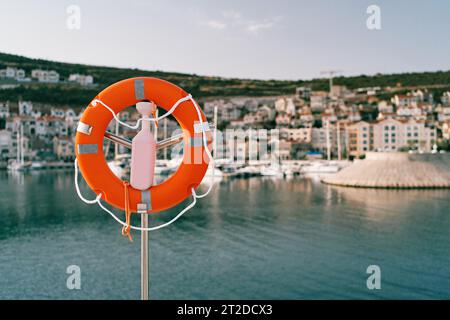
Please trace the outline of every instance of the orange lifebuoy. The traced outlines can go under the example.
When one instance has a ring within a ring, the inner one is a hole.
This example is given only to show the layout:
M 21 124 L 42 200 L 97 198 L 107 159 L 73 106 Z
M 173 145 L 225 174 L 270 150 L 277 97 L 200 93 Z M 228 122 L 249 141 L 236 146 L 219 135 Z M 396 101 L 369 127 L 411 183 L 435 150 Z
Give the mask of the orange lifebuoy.
M 208 168 L 208 158 L 204 154 L 205 150 L 203 143 L 198 143 L 199 139 L 198 131 L 194 130 L 194 124 L 199 122 L 198 110 L 201 115 L 202 122 L 206 122 L 206 118 L 201 110 L 196 108 L 193 101 L 188 100 L 183 102 L 174 110 L 172 114 L 178 122 L 184 133 L 184 153 L 183 160 L 177 171 L 163 183 L 152 186 L 147 190 L 142 191 L 129 187 L 128 194 L 129 209 L 133 212 L 138 212 L 138 204 L 146 204 L 147 213 L 155 213 L 172 207 L 180 203 L 191 195 L 191 189 L 197 187 L 201 182 Z M 83 132 L 77 131 L 75 147 L 75 151 L 80 170 L 89 187 L 106 202 L 115 207 L 124 210 L 126 209 L 126 201 L 124 191 L 124 182 L 111 171 L 104 157 L 103 148 L 103 141 L 105 132 L 113 116 L 110 111 L 98 105 L 93 106 L 92 102 L 83 113 L 79 122 L 90 129 Z M 150 100 L 167 111 L 180 99 L 188 95 L 185 91 L 173 84 L 157 78 L 141 77 L 123 80 L 108 87 L 98 94 L 96 98 L 110 107 L 116 114 L 142 100 Z

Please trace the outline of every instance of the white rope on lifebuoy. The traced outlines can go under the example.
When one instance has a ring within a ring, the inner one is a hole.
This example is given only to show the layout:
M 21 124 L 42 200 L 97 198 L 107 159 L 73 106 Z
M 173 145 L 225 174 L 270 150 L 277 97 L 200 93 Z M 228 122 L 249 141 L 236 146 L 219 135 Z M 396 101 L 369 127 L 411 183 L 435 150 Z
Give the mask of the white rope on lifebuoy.
M 75 186 L 76 191 L 80 199 L 87 204 L 94 204 L 99 202 L 102 194 L 98 194 L 94 200 L 89 200 L 85 198 L 81 195 L 81 192 L 78 183 L 78 162 L 76 158 L 75 157 L 74 166 L 75 172 L 74 176 Z
M 203 144 L 206 153 L 212 166 L 211 182 L 206 192 L 200 195 L 197 194 L 194 188 L 191 189 L 193 201 L 176 215 L 174 218 L 160 225 L 152 227 L 144 228 L 131 225 L 131 229 L 141 231 L 154 231 L 168 226 L 177 220 L 188 211 L 195 206 L 197 199 L 205 197 L 211 192 L 214 181 L 214 159 L 208 147 L 206 134 L 204 126 L 202 126 L 202 132 Z M 138 119 L 135 125 L 133 126 L 121 121 L 120 120 L 117 115 L 112 109 L 99 99 L 94 99 L 91 104 L 95 106 L 99 103 L 112 113 L 113 116 L 117 123 L 132 129 L 138 129 L 141 121 L 150 121 L 155 122 L 163 119 L 173 113 L 180 104 L 186 101 L 191 100 L 196 110 L 200 123 L 202 123 L 200 108 L 190 94 L 178 100 L 171 108 L 171 109 L 161 116 L 156 118 Z M 75 173 L 74 178 L 75 186 L 77 194 L 82 201 L 88 204 L 93 204 L 97 203 L 99 207 L 110 215 L 119 223 L 124 226 L 128 225 L 110 210 L 105 207 L 101 202 L 101 193 L 98 194 L 94 200 L 88 200 L 82 196 L 78 183 L 78 163 L 76 158 L 74 164 Z
M 138 129 L 141 121 L 157 122 L 165 118 L 174 112 L 179 105 L 184 102 L 189 100 L 194 101 L 191 94 L 188 95 L 178 100 L 171 108 L 171 109 L 159 117 L 155 118 L 147 118 L 143 119 L 143 118 L 138 119 L 135 125 L 131 125 L 121 121 L 111 107 L 110 107 L 100 100 L 98 99 L 94 99 L 91 103 L 94 107 L 99 103 L 104 107 L 111 112 L 115 120 L 120 124 L 134 130 Z

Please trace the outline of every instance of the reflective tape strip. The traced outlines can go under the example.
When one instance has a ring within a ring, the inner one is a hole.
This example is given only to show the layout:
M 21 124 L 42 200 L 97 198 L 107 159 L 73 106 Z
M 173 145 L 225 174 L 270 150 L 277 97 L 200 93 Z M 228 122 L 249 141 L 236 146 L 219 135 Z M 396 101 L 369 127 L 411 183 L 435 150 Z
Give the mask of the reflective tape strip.
M 96 154 L 98 151 L 98 145 L 96 144 L 78 144 L 78 154 Z
M 152 209 L 151 204 L 151 195 L 149 190 L 144 190 L 146 191 L 141 191 L 141 202 L 146 205 L 147 210 L 151 210 Z
M 80 121 L 79 120 L 77 128 L 77 132 L 80 132 L 87 135 L 90 135 L 92 130 L 92 126 L 89 125 Z
M 142 80 L 135 80 L 134 83 L 135 94 L 135 98 L 138 100 L 142 100 L 145 98 L 144 93 L 144 81 Z
M 140 213 L 147 213 L 147 204 L 145 203 L 138 203 L 137 206 L 137 212 Z
M 190 146 L 193 147 L 202 147 L 203 145 L 203 137 L 201 136 L 197 137 L 191 137 L 190 140 Z
M 198 122 L 194 123 L 194 132 L 197 133 L 202 133 L 202 131 L 210 131 L 209 123 L 208 122 L 204 122 L 200 123 L 201 122 Z

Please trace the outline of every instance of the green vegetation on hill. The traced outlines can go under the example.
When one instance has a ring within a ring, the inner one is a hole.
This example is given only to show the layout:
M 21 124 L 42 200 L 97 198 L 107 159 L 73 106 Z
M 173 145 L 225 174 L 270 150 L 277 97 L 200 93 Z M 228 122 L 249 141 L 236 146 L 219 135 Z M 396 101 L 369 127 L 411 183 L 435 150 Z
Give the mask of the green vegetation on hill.
M 0 101 L 8 100 L 15 101 L 19 96 L 23 99 L 32 101 L 77 107 L 83 107 L 100 91 L 109 85 L 122 79 L 139 76 L 149 76 L 158 77 L 174 83 L 178 85 L 199 98 L 215 96 L 267 96 L 293 94 L 297 86 L 311 86 L 313 90 L 328 90 L 328 79 L 315 79 L 307 81 L 300 80 L 296 81 L 265 80 L 242 79 L 200 76 L 199 75 L 157 71 L 147 71 L 135 69 L 128 69 L 57 62 L 39 59 L 33 59 L 22 56 L 0 53 L 0 69 L 10 66 L 24 69 L 29 77 L 32 69 L 56 70 L 64 81 L 72 73 L 88 74 L 92 75 L 97 87 L 82 87 L 77 85 L 64 83 L 56 84 L 26 84 L 14 89 L 0 90 Z M 344 85 L 352 89 L 360 87 L 394 87 L 400 83 L 403 87 L 414 86 L 450 86 L 450 71 L 412 73 L 368 76 L 364 75 L 351 77 L 336 77 L 333 83 Z

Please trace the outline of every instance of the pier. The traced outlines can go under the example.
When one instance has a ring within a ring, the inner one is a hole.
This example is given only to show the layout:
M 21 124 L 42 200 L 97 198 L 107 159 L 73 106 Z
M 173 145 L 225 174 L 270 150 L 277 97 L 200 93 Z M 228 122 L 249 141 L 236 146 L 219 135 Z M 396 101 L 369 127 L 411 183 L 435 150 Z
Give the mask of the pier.
M 407 189 L 420 188 L 450 188 L 450 154 L 446 153 L 437 153 L 417 154 L 394 152 L 368 152 L 365 160 L 357 160 L 351 165 L 334 175 L 322 178 L 322 182 L 328 184 L 349 187 L 376 188 Z

